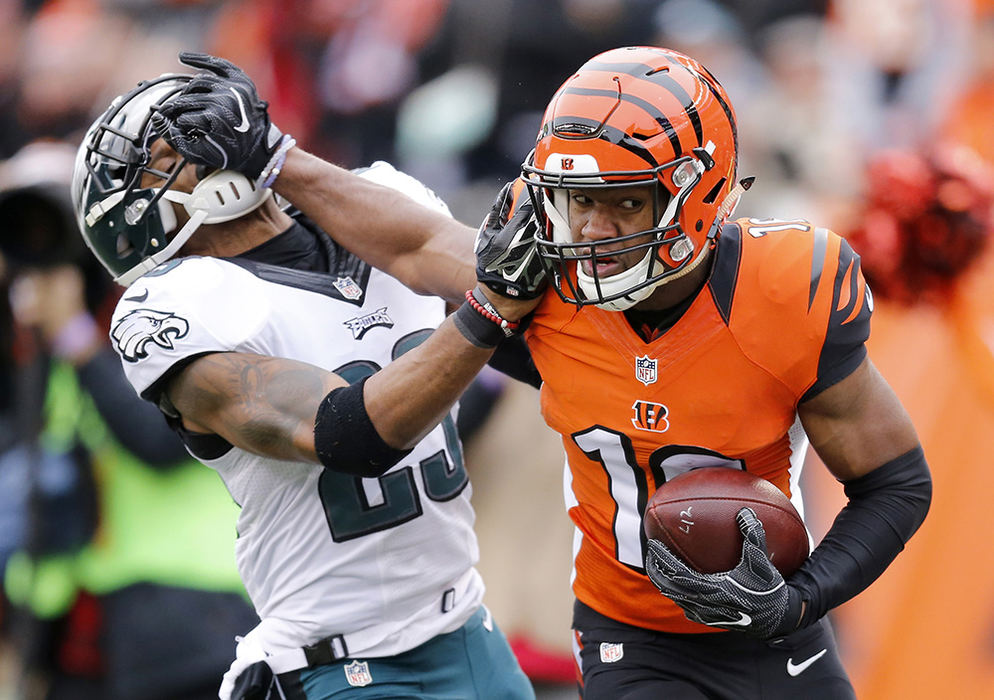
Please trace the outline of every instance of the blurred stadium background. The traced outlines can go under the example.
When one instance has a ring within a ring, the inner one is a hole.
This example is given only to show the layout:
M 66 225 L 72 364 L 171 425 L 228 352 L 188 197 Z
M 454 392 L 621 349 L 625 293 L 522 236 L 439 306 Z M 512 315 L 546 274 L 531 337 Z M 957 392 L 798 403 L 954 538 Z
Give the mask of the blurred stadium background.
M 85 127 L 111 99 L 143 78 L 181 70 L 175 55 L 182 49 L 212 52 L 238 63 L 255 79 L 275 121 L 309 150 L 348 168 L 385 158 L 423 180 L 448 202 L 456 217 L 472 225 L 481 219 L 501 183 L 516 176 L 551 92 L 586 58 L 615 45 L 658 44 L 684 51 L 708 66 L 729 91 L 739 119 L 740 174 L 758 176 L 735 215 L 806 219 L 852 237 L 877 298 L 870 355 L 905 403 L 920 432 L 936 483 L 932 512 L 903 555 L 868 591 L 832 614 L 842 650 L 861 699 L 994 698 L 994 553 L 987 539 L 994 530 L 994 468 L 994 262 L 990 246 L 991 165 L 994 153 L 994 0 L 33 0 L 0 0 L 0 174 L 0 192 L 26 174 L 15 156 L 38 141 L 77 144 Z M 544 697 L 573 697 L 569 654 L 571 529 L 562 509 L 560 448 L 539 420 L 536 392 L 487 373 L 468 401 L 466 436 L 489 604 Z M 23 443 L 22 401 L 42 401 L 12 390 L 21 355 L 7 306 L 6 277 L 0 270 L 1 450 Z M 810 526 L 816 539 L 827 529 L 843 495 L 819 465 L 810 466 L 803 483 Z M 0 616 L 0 700 L 22 700 L 13 625 Z M 0 494 L 0 555 L 16 546 L 17 527 Z M 40 178 L 62 178 L 54 162 Z M 0 459 L 0 488 L 10 466 Z

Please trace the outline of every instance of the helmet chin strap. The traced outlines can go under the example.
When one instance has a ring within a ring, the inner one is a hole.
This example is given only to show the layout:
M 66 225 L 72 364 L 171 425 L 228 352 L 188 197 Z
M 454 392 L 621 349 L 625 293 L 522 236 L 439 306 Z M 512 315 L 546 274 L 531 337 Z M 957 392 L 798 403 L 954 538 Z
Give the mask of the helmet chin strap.
M 599 308 L 611 311 L 624 311 L 645 300 L 661 285 L 671 283 L 684 277 L 697 269 L 705 258 L 710 246 L 704 245 L 694 259 L 678 271 L 674 273 L 616 299 L 593 304 Z M 642 259 L 630 268 L 599 282 L 601 295 L 611 296 L 611 291 L 605 286 L 621 289 L 637 284 L 639 280 L 658 275 L 665 271 L 664 266 L 658 259 L 650 263 L 653 253 L 651 248 Z M 578 283 L 582 291 L 590 296 L 597 296 L 597 287 L 592 276 L 585 274 L 578 263 L 576 272 Z M 653 267 L 651 274 L 646 273 L 651 263 Z
M 201 225 L 222 223 L 244 216 L 261 206 L 272 194 L 271 189 L 259 189 L 242 174 L 228 170 L 221 170 L 213 173 L 199 182 L 190 194 L 169 189 L 162 194 L 161 207 L 170 207 L 163 200 L 182 204 L 191 217 L 162 250 L 142 260 L 114 280 L 119 284 L 127 287 L 140 277 L 174 256 Z
M 631 287 L 648 278 L 663 271 L 662 263 L 658 260 L 652 261 L 653 252 L 650 248 L 642 259 L 630 268 L 604 279 L 596 279 L 583 271 L 578 261 L 576 268 L 577 281 L 580 288 L 590 299 L 600 296 L 610 296 Z M 658 284 L 658 282 L 630 292 L 616 299 L 601 302 L 594 304 L 599 308 L 611 311 L 624 311 L 648 297 Z M 651 264 L 652 274 L 648 273 Z
M 163 250 L 140 261 L 126 272 L 114 279 L 115 282 L 125 287 L 129 286 L 140 277 L 174 256 L 198 228 L 204 223 L 208 216 L 207 210 L 197 210 Z

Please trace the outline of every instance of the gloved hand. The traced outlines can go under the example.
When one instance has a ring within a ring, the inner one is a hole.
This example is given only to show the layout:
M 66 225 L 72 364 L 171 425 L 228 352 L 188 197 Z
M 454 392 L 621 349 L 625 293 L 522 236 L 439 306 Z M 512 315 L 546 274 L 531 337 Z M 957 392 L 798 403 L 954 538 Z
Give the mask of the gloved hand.
M 499 193 L 490 212 L 483 222 L 478 232 L 475 247 L 477 262 L 477 280 L 500 295 L 520 299 L 535 299 L 543 294 L 546 284 L 546 272 L 536 251 L 535 238 L 539 225 L 530 198 L 525 197 L 512 216 L 508 219 L 513 203 L 512 183 L 508 183 Z
M 266 654 L 251 633 L 244 637 L 237 638 L 236 657 L 223 677 L 218 695 L 220 700 L 265 700 L 268 696 L 268 692 L 273 682 L 273 673 L 265 660 Z
M 265 661 L 260 661 L 252 664 L 242 671 L 234 681 L 234 685 L 229 696 L 230 700 L 267 700 L 270 696 L 270 692 L 274 682 L 274 674 Z
M 178 153 L 193 163 L 215 169 L 229 169 L 238 171 L 260 184 L 271 172 L 280 150 L 283 154 L 294 144 L 292 138 L 284 135 L 270 120 L 267 103 L 259 98 L 254 83 L 239 67 L 224 59 L 201 53 L 181 52 L 179 56 L 181 63 L 201 70 L 187 85 L 182 92 L 160 106 L 152 117 L 152 126 Z
M 765 529 L 752 508 L 742 508 L 735 518 L 744 537 L 742 559 L 734 569 L 724 573 L 703 574 L 691 569 L 658 540 L 649 539 L 645 566 L 647 574 L 654 585 L 682 608 L 687 618 L 692 621 L 729 630 L 736 630 L 764 639 L 784 636 L 797 628 L 802 608 L 800 593 L 786 582 L 767 557 Z

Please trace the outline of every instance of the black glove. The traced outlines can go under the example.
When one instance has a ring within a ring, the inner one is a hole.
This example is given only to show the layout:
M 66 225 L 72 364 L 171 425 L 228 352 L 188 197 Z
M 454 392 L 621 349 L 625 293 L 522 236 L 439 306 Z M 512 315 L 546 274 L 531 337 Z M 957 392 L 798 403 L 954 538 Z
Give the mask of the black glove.
M 763 639 L 785 636 L 796 628 L 801 612 L 801 594 L 790 586 L 767 558 L 765 529 L 751 508 L 742 508 L 735 518 L 744 537 L 742 559 L 734 569 L 723 573 L 703 574 L 691 569 L 661 542 L 655 539 L 649 539 L 645 568 L 650 580 L 661 592 L 679 605 L 689 620 L 725 629 L 741 631 Z
M 227 60 L 201 53 L 181 52 L 179 56 L 181 63 L 202 70 L 187 85 L 181 93 L 160 106 L 152 117 L 152 126 L 178 153 L 193 163 L 215 169 L 235 170 L 258 182 L 268 175 L 273 158 L 284 143 L 284 134 L 269 120 L 268 103 L 260 99 L 252 81 L 242 70 Z
M 272 687 L 274 675 L 268 664 L 263 660 L 250 665 L 240 673 L 236 680 L 230 696 L 231 700 L 266 700 L 269 696 L 269 692 Z
M 513 204 L 512 183 L 507 183 L 497 197 L 491 211 L 481 225 L 476 238 L 477 280 L 503 296 L 524 299 L 535 299 L 543 293 L 546 285 L 546 273 L 535 248 L 535 237 L 540 226 L 534 214 L 532 201 L 526 197 L 508 221 L 508 216 Z

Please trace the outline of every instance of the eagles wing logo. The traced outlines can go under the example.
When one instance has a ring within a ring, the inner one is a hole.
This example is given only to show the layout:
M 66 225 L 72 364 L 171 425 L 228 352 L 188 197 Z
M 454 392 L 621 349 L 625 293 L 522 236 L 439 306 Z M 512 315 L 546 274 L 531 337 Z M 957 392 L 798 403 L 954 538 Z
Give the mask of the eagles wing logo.
M 136 362 L 148 356 L 147 344 L 151 342 L 168 349 L 173 349 L 173 339 L 183 338 L 188 332 L 190 326 L 186 320 L 172 313 L 141 308 L 130 312 L 121 318 L 111 331 L 111 336 L 117 344 L 117 350 L 127 362 Z

